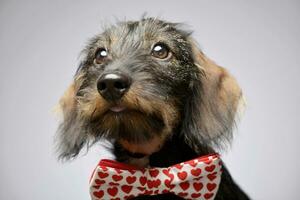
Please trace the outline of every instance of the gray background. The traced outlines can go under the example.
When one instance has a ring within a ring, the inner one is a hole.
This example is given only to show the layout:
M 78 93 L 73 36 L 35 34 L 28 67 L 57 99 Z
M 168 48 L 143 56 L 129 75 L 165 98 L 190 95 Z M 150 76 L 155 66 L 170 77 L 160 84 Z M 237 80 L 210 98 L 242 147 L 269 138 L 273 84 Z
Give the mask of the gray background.
M 85 156 L 81 156 L 76 161 L 64 164 L 57 162 L 53 147 L 53 139 L 57 124 L 57 119 L 51 111 L 67 86 L 71 81 L 78 64 L 78 56 L 87 39 L 101 30 L 101 22 L 115 22 L 114 18 L 139 19 L 145 11 L 151 16 L 157 16 L 176 22 L 187 22 L 194 31 L 194 36 L 206 53 L 219 64 L 227 67 L 238 80 L 246 95 L 248 106 L 236 132 L 236 136 L 231 149 L 223 153 L 224 159 L 236 180 L 254 199 L 300 199 L 299 188 L 300 183 L 299 134 L 300 95 L 299 90 L 300 36 L 300 1 L 177 1 L 107 1 L 0 1 L 0 137 L 0 200 L 62 200 L 69 199 L 76 200 L 89 199 L 88 188 L 88 179 L 93 168 L 105 152 L 98 146 Z

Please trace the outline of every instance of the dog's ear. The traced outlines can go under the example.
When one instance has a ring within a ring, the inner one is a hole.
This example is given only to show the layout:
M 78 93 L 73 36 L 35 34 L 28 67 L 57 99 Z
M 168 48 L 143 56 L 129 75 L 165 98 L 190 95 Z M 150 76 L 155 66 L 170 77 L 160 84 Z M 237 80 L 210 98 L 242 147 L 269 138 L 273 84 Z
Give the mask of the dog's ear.
M 191 147 L 197 151 L 202 151 L 198 148 L 208 147 L 206 148 L 211 149 L 214 147 L 223 147 L 230 142 L 232 135 L 232 131 L 239 106 L 243 101 L 242 92 L 235 79 L 223 68 L 219 66 L 205 56 L 201 50 L 197 47 L 192 40 L 192 49 L 195 65 L 201 73 L 192 81 L 191 88 L 191 94 L 185 105 L 185 111 L 182 131 L 186 140 L 191 146 Z
M 82 120 L 80 120 L 80 115 L 77 108 L 78 104 L 76 97 L 76 93 L 79 89 L 75 83 L 72 83 L 65 92 L 61 98 L 59 102 L 59 110 L 62 115 L 62 120 L 59 126 L 56 140 L 57 146 L 57 150 L 59 154 L 59 159 L 63 159 L 68 160 L 78 155 L 78 154 L 84 145 L 87 141 L 87 134 L 84 133 L 82 127 L 83 127 Z

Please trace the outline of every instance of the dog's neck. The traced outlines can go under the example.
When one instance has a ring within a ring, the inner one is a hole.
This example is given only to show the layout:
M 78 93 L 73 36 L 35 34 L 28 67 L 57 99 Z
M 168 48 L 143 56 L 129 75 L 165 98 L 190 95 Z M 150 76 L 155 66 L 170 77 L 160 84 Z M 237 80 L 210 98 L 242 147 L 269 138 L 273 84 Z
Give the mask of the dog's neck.
M 165 142 L 167 138 L 163 137 L 155 136 L 154 137 L 143 142 L 129 142 L 128 140 L 122 139 L 121 139 L 117 141 L 132 157 L 135 157 L 137 155 L 150 155 L 160 150 Z
M 149 166 L 158 167 L 166 167 L 185 161 L 192 159 L 198 156 L 205 155 L 213 152 L 213 150 L 209 148 L 205 147 L 199 146 L 200 151 L 198 152 L 194 151 L 185 141 L 179 134 L 174 134 L 172 137 L 167 139 L 160 149 L 160 150 L 150 155 L 139 153 L 131 152 L 125 149 L 121 144 L 116 142 L 114 145 L 114 152 L 117 161 L 126 163 L 140 167 L 145 167 Z

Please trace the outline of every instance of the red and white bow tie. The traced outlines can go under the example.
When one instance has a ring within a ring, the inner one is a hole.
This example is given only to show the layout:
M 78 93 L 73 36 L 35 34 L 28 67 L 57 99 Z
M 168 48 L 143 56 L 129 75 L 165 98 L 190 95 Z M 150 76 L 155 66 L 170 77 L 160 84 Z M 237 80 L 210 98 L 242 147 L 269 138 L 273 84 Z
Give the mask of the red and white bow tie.
M 213 200 L 218 190 L 221 178 L 222 168 L 221 160 L 219 154 L 213 154 L 201 157 L 166 168 L 151 168 L 139 169 L 129 165 L 110 160 L 101 160 L 93 172 L 90 182 L 90 194 L 92 200 L 118 200 L 129 199 L 137 196 L 146 195 L 152 195 L 168 193 L 172 193 L 186 199 L 190 199 Z

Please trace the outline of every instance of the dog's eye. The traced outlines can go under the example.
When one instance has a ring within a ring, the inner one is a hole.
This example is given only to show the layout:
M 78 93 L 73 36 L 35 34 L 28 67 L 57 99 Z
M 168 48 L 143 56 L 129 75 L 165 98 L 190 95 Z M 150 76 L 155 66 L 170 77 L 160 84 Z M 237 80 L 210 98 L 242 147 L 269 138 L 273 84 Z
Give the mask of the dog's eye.
M 95 62 L 98 64 L 102 64 L 106 59 L 108 55 L 108 53 L 106 49 L 102 48 L 101 48 L 97 50 L 95 56 Z
M 153 56 L 160 59 L 165 59 L 169 57 L 171 53 L 170 53 L 169 49 L 166 45 L 162 43 L 157 43 L 159 44 L 155 44 L 153 48 L 151 53 L 152 55 Z

